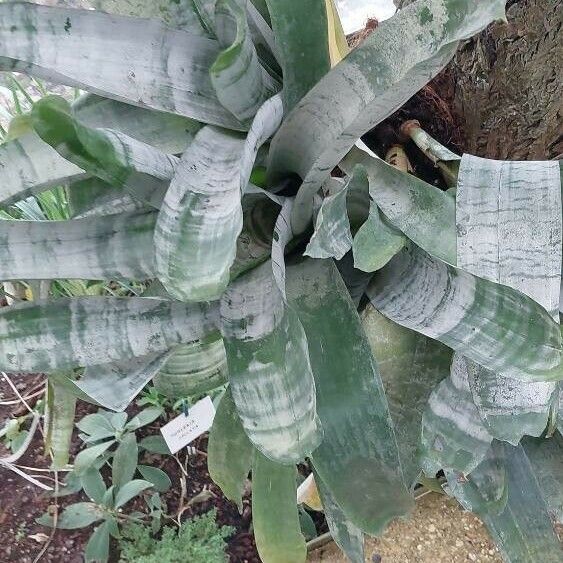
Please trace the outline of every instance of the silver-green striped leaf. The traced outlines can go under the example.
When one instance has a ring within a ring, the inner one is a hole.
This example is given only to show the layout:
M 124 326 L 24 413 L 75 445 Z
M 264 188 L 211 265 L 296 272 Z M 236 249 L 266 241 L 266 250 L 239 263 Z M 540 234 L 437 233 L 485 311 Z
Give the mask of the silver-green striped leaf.
M 127 191 L 120 187 L 113 186 L 96 177 L 92 177 L 72 182 L 66 186 L 65 190 L 71 215 L 73 219 L 77 219 L 102 215 L 108 215 L 133 212 L 142 209 L 146 209 L 147 206 L 140 201 L 133 198 Z
M 282 463 L 298 462 L 317 447 L 323 434 L 316 413 L 315 386 L 310 364 L 305 333 L 294 311 L 285 305 L 281 294 L 272 274 L 272 263 L 268 261 L 231 283 L 221 300 L 221 328 L 226 349 L 230 386 L 243 426 L 253 444 L 268 457 Z
M 340 164 L 345 171 L 351 170 L 358 165 L 364 166 L 368 175 L 370 187 L 370 195 L 391 225 L 400 231 L 420 247 L 438 258 L 454 265 L 456 264 L 456 245 L 455 200 L 450 195 L 414 176 L 396 168 L 358 148 L 354 147 Z
M 72 180 L 77 180 L 86 176 L 86 172 L 60 155 L 34 132 L 30 132 L 18 138 L 0 145 L 0 168 L 2 172 L 2 180 L 0 184 L 0 205 L 4 206 L 15 202 L 31 195 L 65 183 Z
M 84 279 L 99 280 L 122 278 L 142 280 L 154 277 L 156 272 L 154 256 L 153 235 L 157 215 L 155 211 L 139 211 L 135 212 L 65 221 L 36 221 L 0 220 L 0 280 Z
M 367 188 L 367 177 L 363 169 L 359 168 L 354 170 L 347 182 L 336 193 L 332 193 L 324 198 L 316 219 L 315 229 L 305 251 L 305 255 L 315 258 L 329 258 L 333 257 L 340 261 L 352 246 L 352 236 L 350 223 L 347 210 L 347 201 L 349 190 L 359 189 L 356 185 L 363 185 Z
M 45 302 L 24 303 L 0 309 L 0 369 L 5 371 L 48 372 L 81 366 L 87 367 L 166 351 L 178 344 L 191 342 L 205 337 L 216 330 L 218 322 L 218 303 L 190 305 L 174 301 L 151 298 L 78 297 L 71 299 L 58 299 Z
M 306 333 L 317 393 L 317 409 L 324 433 L 323 441 L 310 457 L 316 472 L 346 516 L 348 520 L 364 532 L 375 535 L 381 533 L 392 518 L 405 515 L 412 507 L 413 500 L 405 484 L 394 431 L 380 375 L 358 315 L 336 268 L 331 260 L 308 260 L 288 268 L 287 287 L 289 302 L 298 314 Z
M 239 134 L 210 126 L 201 130 L 183 156 L 164 199 L 155 230 L 155 240 L 158 277 L 172 296 L 182 300 L 199 301 L 219 298 L 229 282 L 229 272 L 235 258 L 238 238 L 243 226 L 243 213 L 241 203 L 242 191 L 248 183 L 258 149 L 278 128 L 282 116 L 281 99 L 275 96 L 262 105 L 255 117 L 246 138 Z
M 479 514 L 500 514 L 506 507 L 508 491 L 505 450 L 503 442 L 493 440 L 488 450 L 479 465 L 468 475 L 462 472 L 446 468 L 447 487 L 444 487 L 450 495 L 454 495 L 464 509 Z
M 108 14 L 97 11 L 69 9 L 11 2 L 0 5 L 0 69 L 23 72 L 43 79 L 76 87 L 135 105 L 157 109 L 190 117 L 202 122 L 231 128 L 240 129 L 241 125 L 217 100 L 208 72 L 219 52 L 219 46 L 215 40 L 168 28 L 162 22 Z
M 458 265 L 469 272 L 517 289 L 538 302 L 558 321 L 561 276 L 562 248 L 561 182 L 558 162 L 504 162 L 464 155 L 460 167 L 456 198 L 457 250 Z M 524 434 L 538 436 L 544 432 L 555 400 L 558 396 L 557 384 L 553 382 L 535 382 L 523 381 L 475 366 L 470 371 L 470 383 L 475 402 L 484 421 L 495 437 L 517 445 Z
M 243 508 L 242 499 L 249 472 L 251 468 L 254 449 L 243 428 L 234 403 L 230 390 L 227 389 L 218 406 L 210 433 L 207 450 L 208 456 L 207 462 L 210 477 L 216 483 L 227 498 L 236 504 L 241 514 Z
M 254 535 L 258 552 L 263 563 L 305 563 L 307 554 L 306 544 L 300 528 L 296 498 L 296 481 L 297 473 L 294 465 L 285 466 L 269 459 L 255 449 L 252 467 L 252 508 Z
M 450 376 L 440 383 L 429 397 L 428 404 L 423 416 L 420 449 L 421 465 L 424 472 L 432 477 L 441 469 L 459 472 L 464 475 L 471 473 L 485 458 L 493 438 L 485 426 L 474 403 L 469 385 L 467 360 L 461 354 L 455 354 L 451 368 Z
M 215 6 L 215 17 L 216 31 L 219 43 L 223 49 L 213 64 L 210 70 L 211 78 L 217 97 L 223 106 L 227 109 L 240 121 L 244 123 L 252 119 L 264 102 L 279 90 L 279 86 L 261 66 L 253 43 L 244 5 L 236 0 L 218 0 Z
M 89 366 L 85 370 L 84 375 L 75 383 L 91 400 L 107 409 L 118 411 L 123 411 L 163 366 L 171 352 L 167 351 L 106 364 Z
M 126 188 L 134 197 L 155 207 L 159 207 L 171 179 L 179 162 L 178 158 L 114 130 L 88 127 L 79 122 L 73 115 L 71 106 L 60 96 L 48 96 L 35 103 L 32 112 L 33 124 L 36 131 L 44 141 L 55 148 L 61 155 L 89 173 L 98 177 L 114 186 Z
M 390 321 L 368 304 L 361 315 L 362 324 L 380 371 L 397 439 L 397 444 L 405 481 L 408 487 L 414 487 L 420 472 L 419 450 L 423 414 L 431 394 L 436 386 L 449 375 L 452 353 L 450 349 L 438 342 Z
M 412 245 L 402 251 L 375 275 L 368 289 L 368 295 L 375 308 L 395 322 L 438 340 L 486 368 L 526 381 L 556 381 L 563 379 L 563 369 L 561 353 L 561 334 L 558 325 L 544 308 L 530 298 L 511 288 L 478 277 L 440 261 Z
M 459 40 L 468 38 L 496 19 L 504 19 L 505 0 L 494 0 L 478 3 L 471 0 L 425 0 L 413 4 L 401 10 L 392 18 L 381 23 L 375 31 L 315 85 L 295 107 L 274 138 L 271 147 L 270 175 L 272 179 L 291 173 L 298 175 L 304 180 L 297 197 L 293 220 L 296 232 L 302 232 L 310 221 L 313 197 L 332 170 L 361 136 L 399 108 L 446 65 L 455 53 Z
M 182 116 L 132 105 L 93 94 L 85 94 L 78 98 L 72 105 L 73 112 L 83 124 L 92 127 L 114 129 L 141 142 L 148 144 L 168 154 L 180 154 L 187 148 L 202 125 L 196 121 Z
M 206 393 L 224 384 L 228 378 L 225 349 L 221 336 L 217 334 L 212 336 L 205 340 L 181 345 L 174 348 L 165 363 L 155 376 L 153 382 L 156 389 L 165 396 L 175 399 Z

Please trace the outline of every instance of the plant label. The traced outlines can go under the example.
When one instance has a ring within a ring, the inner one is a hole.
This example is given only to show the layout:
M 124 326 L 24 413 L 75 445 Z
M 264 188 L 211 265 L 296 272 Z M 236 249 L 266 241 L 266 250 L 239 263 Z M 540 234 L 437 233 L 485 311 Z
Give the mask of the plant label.
M 165 425 L 160 428 L 161 432 L 171 452 L 175 453 L 187 445 L 202 434 L 211 428 L 215 414 L 215 409 L 211 398 L 208 396 L 198 402 L 190 408 L 188 414 L 183 413 L 178 416 Z

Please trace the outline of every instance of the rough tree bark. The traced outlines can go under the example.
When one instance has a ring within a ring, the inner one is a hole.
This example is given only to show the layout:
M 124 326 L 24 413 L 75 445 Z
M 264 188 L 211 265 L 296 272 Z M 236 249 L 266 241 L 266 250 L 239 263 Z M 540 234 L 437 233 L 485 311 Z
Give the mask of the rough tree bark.
M 507 4 L 507 23 L 496 23 L 476 37 L 464 43 L 444 74 L 446 92 L 438 91 L 456 113 L 463 130 L 461 135 L 463 150 L 477 155 L 501 159 L 553 159 L 563 153 L 563 98 L 561 94 L 563 83 L 563 40 L 561 34 L 563 15 L 563 0 L 509 0 Z M 400 9 L 414 0 L 394 0 Z

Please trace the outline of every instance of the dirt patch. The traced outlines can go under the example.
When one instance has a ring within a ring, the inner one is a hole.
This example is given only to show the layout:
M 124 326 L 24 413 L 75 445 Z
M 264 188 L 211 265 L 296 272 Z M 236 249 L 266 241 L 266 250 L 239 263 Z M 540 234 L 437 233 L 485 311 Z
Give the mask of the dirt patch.
M 456 501 L 435 493 L 430 493 L 417 500 L 412 516 L 407 520 L 400 520 L 393 522 L 381 538 L 367 538 L 366 543 L 366 561 L 386 563 L 464 563 L 473 561 L 480 563 L 501 563 L 502 559 L 498 551 L 480 520 L 472 514 L 463 510 Z M 309 563 L 347 563 L 347 559 L 333 543 L 310 554 Z

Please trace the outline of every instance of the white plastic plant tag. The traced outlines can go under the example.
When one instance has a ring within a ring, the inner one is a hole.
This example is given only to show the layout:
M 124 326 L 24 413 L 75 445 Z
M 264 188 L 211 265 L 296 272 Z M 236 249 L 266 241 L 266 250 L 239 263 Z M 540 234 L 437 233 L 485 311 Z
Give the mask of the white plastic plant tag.
M 190 408 L 187 416 L 183 413 L 178 416 L 165 425 L 160 428 L 161 432 L 171 452 L 175 453 L 187 445 L 196 438 L 211 428 L 215 414 L 215 409 L 211 398 L 208 396 L 198 402 Z

